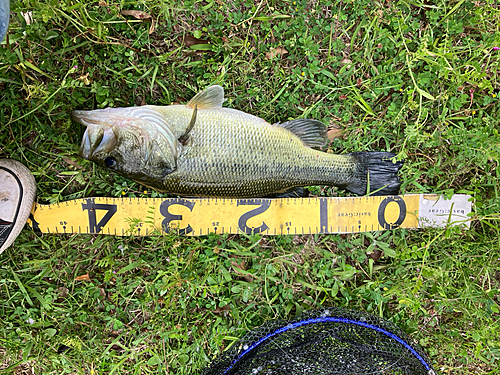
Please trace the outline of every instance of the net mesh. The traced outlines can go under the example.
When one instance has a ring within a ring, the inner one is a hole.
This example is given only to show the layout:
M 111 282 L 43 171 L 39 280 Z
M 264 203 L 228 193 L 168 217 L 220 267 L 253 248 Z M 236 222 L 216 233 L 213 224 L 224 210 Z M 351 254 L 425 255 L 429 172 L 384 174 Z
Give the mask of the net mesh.
M 248 333 L 204 370 L 203 375 L 216 375 L 231 374 L 236 375 L 318 374 L 395 374 L 428 375 L 435 374 L 428 358 L 421 348 L 416 344 L 400 329 L 390 322 L 370 314 L 336 308 L 309 311 L 290 321 L 272 321 Z

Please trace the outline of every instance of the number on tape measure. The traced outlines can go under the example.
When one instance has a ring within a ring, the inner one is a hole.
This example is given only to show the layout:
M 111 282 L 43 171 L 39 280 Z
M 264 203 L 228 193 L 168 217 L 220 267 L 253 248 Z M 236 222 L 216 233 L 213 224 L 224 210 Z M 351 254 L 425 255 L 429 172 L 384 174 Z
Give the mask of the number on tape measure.
M 174 215 L 169 212 L 169 207 L 173 205 L 180 205 L 189 208 L 190 211 L 192 211 L 194 206 L 195 206 L 195 202 L 191 202 L 183 199 L 178 199 L 177 201 L 167 200 L 163 201 L 160 206 L 160 213 L 166 218 L 162 222 L 162 228 L 164 232 L 168 233 L 171 228 L 170 223 L 175 220 L 182 220 L 182 215 Z M 178 229 L 179 234 L 185 234 L 192 233 L 193 229 L 189 223 L 188 226 L 185 228 Z
M 378 219 L 379 223 L 384 229 L 391 230 L 396 228 L 400 226 L 403 222 L 406 216 L 406 206 L 405 202 L 401 197 L 397 196 L 387 196 L 380 204 L 378 210 Z M 399 216 L 397 220 L 392 224 L 388 223 L 385 218 L 385 212 L 387 207 L 390 202 L 394 202 L 398 204 L 399 208 Z
M 326 199 L 322 198 L 320 200 L 320 232 L 318 233 L 328 233 L 328 202 Z
M 89 228 L 89 233 L 99 233 L 117 211 L 117 204 L 109 204 L 95 203 L 95 197 L 90 199 L 86 199 L 86 203 L 82 203 L 82 210 L 88 210 Z M 100 221 L 96 224 L 96 210 L 105 210 L 107 211 Z
M 237 206 L 244 205 L 259 205 L 259 207 L 251 210 L 240 216 L 238 220 L 238 226 L 240 230 L 247 234 L 261 233 L 269 229 L 269 228 L 264 221 L 261 226 L 253 228 L 247 226 L 247 221 L 251 218 L 260 214 L 264 212 L 269 208 L 271 203 L 270 200 L 258 199 L 252 200 L 238 200 Z

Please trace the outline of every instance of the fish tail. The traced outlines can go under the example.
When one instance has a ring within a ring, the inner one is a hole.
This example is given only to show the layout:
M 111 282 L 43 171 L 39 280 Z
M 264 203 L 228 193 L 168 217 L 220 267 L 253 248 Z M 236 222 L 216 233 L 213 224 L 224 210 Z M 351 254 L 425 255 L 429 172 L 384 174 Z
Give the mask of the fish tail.
M 393 162 L 392 159 L 397 155 L 389 152 L 355 152 L 347 155 L 355 158 L 358 166 L 354 175 L 346 189 L 358 195 L 397 195 L 401 184 L 399 179 L 397 173 L 404 163 L 400 161 Z

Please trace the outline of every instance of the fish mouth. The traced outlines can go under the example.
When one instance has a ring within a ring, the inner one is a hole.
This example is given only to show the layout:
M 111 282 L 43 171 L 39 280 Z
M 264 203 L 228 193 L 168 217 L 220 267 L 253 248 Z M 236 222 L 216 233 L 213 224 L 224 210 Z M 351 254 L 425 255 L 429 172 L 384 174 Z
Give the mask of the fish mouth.
M 113 127 L 108 127 L 106 128 L 96 123 L 99 122 L 103 123 L 101 114 L 96 115 L 95 111 L 72 111 L 71 115 L 73 120 L 74 121 L 87 127 L 86 131 L 85 131 L 79 151 L 79 156 L 87 160 L 100 153 L 109 153 L 116 146 L 117 140 Z
M 112 128 L 104 130 L 101 126 L 97 125 L 88 125 L 83 137 L 79 152 L 79 155 L 83 158 L 89 160 L 93 157 L 101 153 L 108 153 L 113 150 L 117 143 L 115 134 Z
M 75 110 L 70 113 L 73 121 L 87 127 L 80 146 L 79 156 L 85 159 L 94 161 L 99 164 L 103 164 L 108 156 L 115 156 L 134 147 L 138 158 L 144 157 L 140 162 L 143 167 L 156 163 L 166 164 L 172 170 L 176 168 L 176 158 L 181 154 L 183 146 L 179 141 L 171 126 L 159 112 L 147 106 L 140 107 L 120 108 L 111 108 L 92 110 Z M 119 149 L 115 148 L 118 144 Z

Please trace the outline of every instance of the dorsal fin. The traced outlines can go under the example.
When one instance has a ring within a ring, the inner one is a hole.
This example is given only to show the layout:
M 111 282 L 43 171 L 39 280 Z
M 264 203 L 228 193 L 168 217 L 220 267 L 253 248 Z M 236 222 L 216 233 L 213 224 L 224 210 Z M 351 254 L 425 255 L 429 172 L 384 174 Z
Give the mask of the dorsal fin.
M 218 85 L 213 85 L 215 86 L 210 86 L 197 94 L 188 102 L 187 106 L 193 108 L 197 104 L 198 109 L 221 108 L 224 101 L 224 89 Z
M 294 134 L 299 137 L 306 146 L 313 147 L 321 147 L 326 145 L 328 139 L 327 136 L 327 129 L 326 125 L 322 122 L 317 120 L 309 119 L 296 119 L 280 124 L 275 124 L 275 126 L 279 126 L 284 128 L 290 131 Z

